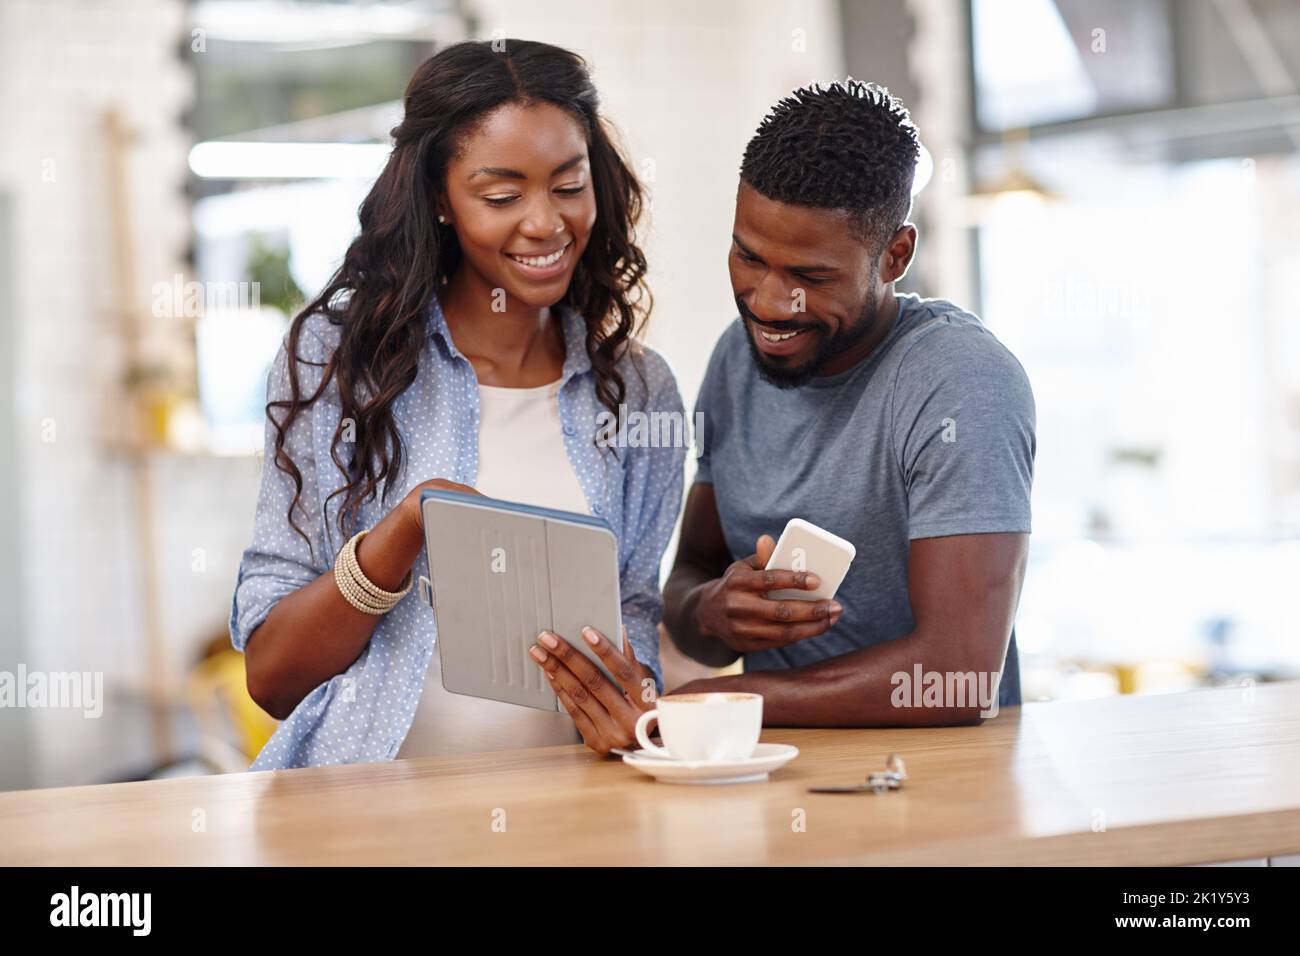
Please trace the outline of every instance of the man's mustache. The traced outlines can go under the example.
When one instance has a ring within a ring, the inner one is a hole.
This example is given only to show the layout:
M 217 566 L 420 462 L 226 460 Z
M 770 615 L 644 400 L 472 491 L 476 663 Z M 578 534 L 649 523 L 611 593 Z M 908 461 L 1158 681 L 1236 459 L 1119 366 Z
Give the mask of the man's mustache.
M 742 300 L 738 299 L 736 301 L 741 316 L 747 320 L 775 334 L 782 334 L 817 327 L 815 323 L 797 323 L 793 322 L 771 323 L 760 319 L 746 306 Z

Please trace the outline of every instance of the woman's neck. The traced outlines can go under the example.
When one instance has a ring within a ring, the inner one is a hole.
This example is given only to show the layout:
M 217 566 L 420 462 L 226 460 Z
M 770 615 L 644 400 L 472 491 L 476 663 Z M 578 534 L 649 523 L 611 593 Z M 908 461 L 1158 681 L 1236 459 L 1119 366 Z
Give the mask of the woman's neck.
M 487 286 L 481 275 L 463 262 L 439 298 L 449 331 L 458 348 L 470 361 L 481 384 L 505 387 L 533 387 L 549 383 L 560 377 L 565 355 L 563 332 L 552 309 L 531 307 Z

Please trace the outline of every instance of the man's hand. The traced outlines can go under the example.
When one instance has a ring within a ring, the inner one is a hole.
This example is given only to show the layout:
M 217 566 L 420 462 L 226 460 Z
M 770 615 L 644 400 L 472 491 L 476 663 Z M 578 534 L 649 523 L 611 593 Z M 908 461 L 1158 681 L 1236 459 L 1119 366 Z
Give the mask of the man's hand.
M 734 651 L 745 652 L 777 648 L 822 634 L 837 622 L 842 613 L 842 606 L 834 600 L 772 600 L 765 595 L 768 591 L 784 589 L 814 590 L 821 584 L 816 574 L 805 571 L 763 570 L 776 546 L 771 535 L 762 535 L 757 541 L 755 554 L 731 564 L 720 578 L 703 585 L 696 609 L 696 622 L 700 633 L 716 637 Z
M 549 631 L 542 631 L 529 653 L 546 674 L 553 690 L 573 719 L 587 746 L 605 757 L 613 747 L 636 746 L 635 727 L 640 714 L 655 707 L 656 687 L 653 674 L 637 660 L 623 630 L 625 653 L 621 652 L 599 631 L 585 627 L 582 636 L 593 648 L 610 673 L 619 681 L 617 686 L 609 681 L 598 667 L 561 637 Z

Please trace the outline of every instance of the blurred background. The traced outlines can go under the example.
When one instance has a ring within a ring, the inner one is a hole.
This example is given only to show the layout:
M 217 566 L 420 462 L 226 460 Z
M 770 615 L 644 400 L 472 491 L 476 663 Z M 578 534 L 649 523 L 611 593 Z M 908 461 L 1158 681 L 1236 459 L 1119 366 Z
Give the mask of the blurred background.
M 768 106 L 796 85 L 852 76 L 885 84 L 909 105 L 926 149 L 915 190 L 920 254 L 901 288 L 951 299 L 977 312 L 1027 368 L 1039 404 L 1034 537 L 1017 627 L 1027 701 L 1163 691 L 1300 677 L 1300 631 L 1289 594 L 1300 582 L 1300 319 L 1290 283 L 1300 277 L 1300 6 L 1288 0 L 734 0 L 582 3 L 576 0 L 0 0 L 0 674 L 102 674 L 102 709 L 0 705 L 0 790 L 243 769 L 275 724 L 250 702 L 226 630 L 238 559 L 249 540 L 259 473 L 265 373 L 293 310 L 327 280 L 356 228 L 356 208 L 385 157 L 407 79 L 423 58 L 462 38 L 522 37 L 558 43 L 589 58 L 609 116 L 653 198 L 644 234 L 656 307 L 647 337 L 671 362 L 688 405 L 694 400 L 714 339 L 735 315 L 725 265 L 740 154 Z M 665 645 L 669 683 L 691 670 Z

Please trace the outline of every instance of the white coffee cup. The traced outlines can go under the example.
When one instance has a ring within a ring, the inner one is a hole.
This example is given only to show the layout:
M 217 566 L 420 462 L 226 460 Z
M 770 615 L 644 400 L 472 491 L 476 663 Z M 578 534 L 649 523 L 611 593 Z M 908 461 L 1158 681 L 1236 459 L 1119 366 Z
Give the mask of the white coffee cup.
M 763 698 L 759 694 L 722 692 L 674 695 L 659 698 L 654 709 L 641 715 L 634 731 L 642 748 L 654 755 L 684 761 L 715 761 L 744 759 L 752 756 L 761 732 Z M 651 720 L 657 720 L 664 747 L 650 742 L 647 729 Z

